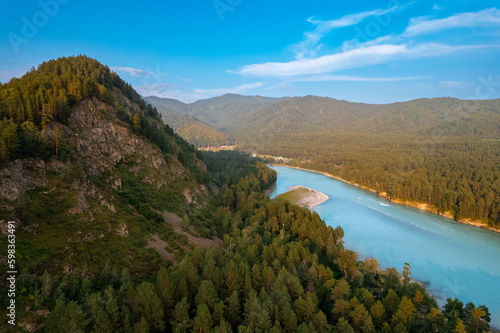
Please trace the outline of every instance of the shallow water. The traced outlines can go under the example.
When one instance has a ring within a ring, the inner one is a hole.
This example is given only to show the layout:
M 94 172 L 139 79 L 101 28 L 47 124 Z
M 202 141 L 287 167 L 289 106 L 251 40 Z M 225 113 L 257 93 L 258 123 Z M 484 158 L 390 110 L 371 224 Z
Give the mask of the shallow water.
M 279 173 L 275 189 L 270 195 L 271 198 L 288 191 L 288 186 L 299 185 L 309 187 L 327 194 L 330 199 L 314 208 L 329 226 L 342 226 L 345 232 L 345 246 L 359 254 L 359 258 L 373 257 L 377 259 L 381 267 L 395 267 L 401 272 L 405 262 L 411 263 L 413 279 L 429 283 L 427 290 L 434 295 L 439 304 L 443 305 L 447 298 L 459 298 L 463 303 L 472 302 L 477 306 L 484 304 L 489 308 L 491 315 L 491 326 L 500 327 L 500 233 L 457 223 L 456 221 L 410 207 L 396 204 L 371 192 L 318 173 L 279 166 L 269 166 Z

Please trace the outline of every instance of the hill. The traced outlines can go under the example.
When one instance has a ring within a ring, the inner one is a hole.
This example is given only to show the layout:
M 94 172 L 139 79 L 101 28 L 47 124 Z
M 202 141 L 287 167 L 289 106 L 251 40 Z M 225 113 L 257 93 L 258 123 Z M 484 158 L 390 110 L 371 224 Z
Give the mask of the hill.
M 264 154 L 285 156 L 294 160 L 291 164 L 329 173 L 370 188 L 394 200 L 418 204 L 426 209 L 460 220 L 471 221 L 498 228 L 500 224 L 500 158 L 498 146 L 500 135 L 500 100 L 466 101 L 449 98 L 423 99 L 402 103 L 375 105 L 348 102 L 310 96 L 293 98 L 268 105 L 259 110 L 233 120 L 224 131 L 237 139 L 240 147 Z
M 163 121 L 167 124 L 172 127 L 174 131 L 190 143 L 197 147 L 232 145 L 235 141 L 230 139 L 228 135 L 223 133 L 208 125 L 200 121 L 193 116 L 185 113 L 182 108 L 178 108 L 179 105 L 184 103 L 178 102 L 177 107 L 174 101 L 170 107 L 169 105 L 169 100 L 165 99 L 164 103 L 161 102 L 162 99 L 153 97 L 144 97 L 145 101 L 155 105 L 161 115 Z
M 149 263 L 158 261 L 155 254 L 136 245 L 147 242 L 152 233 L 159 233 L 164 240 L 170 239 L 171 255 L 177 249 L 182 252 L 181 244 L 189 245 L 187 241 L 173 240 L 184 236 L 175 231 L 175 227 L 164 223 L 163 211 L 183 216 L 195 207 L 207 201 L 209 193 L 203 182 L 208 175 L 205 166 L 197 157 L 194 148 L 163 124 L 156 110 L 144 102 L 137 93 L 114 73 L 94 60 L 86 57 L 70 57 L 47 62 L 32 70 L 20 79 L 14 79 L 0 87 L 0 126 L 2 150 L 0 176 L 0 215 L 3 228 L 8 219 L 18 221 L 18 247 L 20 252 L 29 251 L 22 264 L 29 271 L 68 272 L 85 268 L 90 274 L 102 270 L 106 262 L 99 259 L 107 258 L 107 264 L 120 269 L 126 268 L 135 274 L 150 275 Z M 202 227 L 197 233 L 208 235 L 214 233 L 209 227 Z
M 314 96 L 306 96 L 282 99 L 243 110 L 243 105 L 238 102 L 239 111 L 222 120 L 208 122 L 236 140 L 241 149 L 265 155 L 280 155 L 292 159 L 291 165 L 327 172 L 344 179 L 370 188 L 394 200 L 420 206 L 434 212 L 468 222 L 472 220 L 482 225 L 498 228 L 500 224 L 500 160 L 498 145 L 500 138 L 500 100 L 461 100 L 454 98 L 419 99 L 407 102 L 378 105 L 350 102 Z M 215 102 L 212 114 L 219 114 Z M 231 110 L 230 104 L 224 104 L 224 110 Z
M 185 113 L 194 116 L 199 120 L 217 129 L 224 128 L 228 122 L 236 118 L 257 110 L 267 105 L 280 100 L 279 98 L 275 98 L 256 96 L 246 96 L 235 94 L 224 94 L 226 95 L 198 101 L 189 104 L 185 104 L 176 100 L 154 97 L 147 97 L 146 100 L 159 109 L 166 109 L 173 112 L 180 113 Z
M 381 269 L 372 257 L 360 262 L 356 253 L 343 247 L 343 229 L 329 226 L 314 212 L 286 202 L 271 200 L 264 193 L 276 182 L 276 173 L 259 161 L 239 152 L 201 155 L 162 121 L 156 109 L 145 103 L 135 91 L 107 67 L 88 57 L 78 56 L 48 61 L 25 75 L 0 86 L 0 110 L 2 154 L 0 163 L 0 241 L 7 245 L 0 249 L 3 283 L 0 288 L 3 321 L 0 328 L 2 332 L 180 332 L 190 330 L 201 332 L 261 331 L 288 332 L 421 331 L 451 331 L 464 325 L 468 331 L 488 330 L 490 317 L 487 307 L 450 299 L 441 313 L 436 302 L 418 283 L 412 283 L 410 266 L 406 263 L 402 276 L 393 268 Z

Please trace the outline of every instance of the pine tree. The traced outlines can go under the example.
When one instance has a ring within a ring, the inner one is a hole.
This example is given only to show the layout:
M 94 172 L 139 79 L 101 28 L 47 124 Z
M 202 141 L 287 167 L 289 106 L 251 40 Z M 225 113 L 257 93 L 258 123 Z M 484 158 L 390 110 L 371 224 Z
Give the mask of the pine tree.
M 350 325 L 348 321 L 343 318 L 340 318 L 335 328 L 334 332 L 339 333 L 353 333 L 355 332 L 351 325 Z
M 188 331 L 191 326 L 191 322 L 189 314 L 189 305 L 185 296 L 182 300 L 175 305 L 175 308 L 172 314 L 172 331 L 175 333 L 184 333 Z
M 225 309 L 226 317 L 225 315 L 226 318 L 233 327 L 238 323 L 240 315 L 240 303 L 238 295 L 238 291 L 233 291 L 231 295 L 226 301 L 227 305 Z
M 145 317 L 143 316 L 142 316 L 139 322 L 134 325 L 134 333 L 148 333 L 150 332 L 149 325 Z
M 202 303 L 202 304 L 198 305 L 196 317 L 193 320 L 193 330 L 196 332 L 202 333 L 211 332 L 211 330 L 213 326 L 213 320 L 209 310 L 207 306 L 206 305 Z
M 289 303 L 287 302 L 281 311 L 281 324 L 283 328 L 284 332 L 294 332 L 296 328 L 297 324 L 297 320 L 296 316 L 291 307 Z
M 370 307 L 370 312 L 376 326 L 379 327 L 384 323 L 386 318 L 385 313 L 385 309 L 383 303 L 379 300 L 378 300 Z
M 135 113 L 133 117 L 133 125 L 135 130 L 139 130 L 141 127 L 141 118 L 139 114 L 140 113 Z
M 465 325 L 464 324 L 460 318 L 458 318 L 457 321 L 455 328 L 454 333 L 466 333 Z
M 196 295 L 195 299 L 195 303 L 198 304 L 204 303 L 208 308 L 212 310 L 216 303 L 218 303 L 219 299 L 218 295 L 213 284 L 210 280 L 203 280 L 199 286 L 197 295 Z

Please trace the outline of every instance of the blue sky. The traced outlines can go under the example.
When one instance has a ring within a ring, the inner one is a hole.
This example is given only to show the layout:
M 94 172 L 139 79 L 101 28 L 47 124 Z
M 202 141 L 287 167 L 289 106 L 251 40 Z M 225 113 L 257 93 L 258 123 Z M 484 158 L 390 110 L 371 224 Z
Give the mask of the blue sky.
M 423 97 L 500 98 L 500 1 L 439 0 L 435 1 L 377 1 L 277 0 L 273 1 L 249 0 L 92 1 L 62 0 L 10 1 L 0 3 L 0 83 L 22 75 L 30 68 L 44 61 L 62 56 L 85 54 L 109 66 L 141 94 L 172 98 L 188 102 L 229 93 L 270 96 L 289 96 L 318 95 L 358 102 L 383 103 L 402 101 Z

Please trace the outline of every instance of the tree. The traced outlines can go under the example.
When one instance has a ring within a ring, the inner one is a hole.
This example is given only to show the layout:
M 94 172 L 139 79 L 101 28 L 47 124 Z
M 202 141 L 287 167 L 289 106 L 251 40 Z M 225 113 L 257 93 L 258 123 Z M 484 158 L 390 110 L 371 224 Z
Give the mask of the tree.
M 161 301 L 157 294 L 156 294 L 154 285 L 144 282 L 137 288 L 137 292 L 134 305 L 135 307 L 135 312 L 145 317 L 149 325 L 153 328 L 160 331 L 164 329 L 165 327 L 163 306 Z
M 141 115 L 140 117 L 139 113 L 135 113 L 133 117 L 133 126 L 135 130 L 139 130 L 141 127 Z
M 480 332 L 479 331 L 479 325 L 481 320 L 485 315 L 486 314 L 482 309 L 478 307 L 473 310 L 471 314 L 474 319 L 475 319 L 476 323 L 476 333 Z
M 336 286 L 331 289 L 331 299 L 336 300 L 345 299 L 350 294 L 351 290 L 351 288 L 349 284 L 346 280 L 342 279 L 336 281 L 335 285 Z
M 193 320 L 193 330 L 200 333 L 211 332 L 212 326 L 213 328 L 213 320 L 209 310 L 207 306 L 206 305 L 202 303 L 202 304 L 198 305 L 196 316 Z
M 9 120 L 3 119 L 0 123 L 0 156 L 1 160 L 6 161 L 10 159 L 12 155 L 16 153 L 19 145 L 18 140 L 18 135 L 17 131 L 18 127 L 16 123 L 11 119 Z
M 339 319 L 345 316 L 347 316 L 351 308 L 351 307 L 350 303 L 346 300 L 342 299 L 337 299 L 339 300 L 336 300 L 333 307 L 331 311 L 335 319 Z
M 389 289 L 389 291 L 383 302 L 385 308 L 388 316 L 390 317 L 397 311 L 399 306 L 400 300 L 397 294 L 393 289 Z
M 204 303 L 210 309 L 212 309 L 219 300 L 218 298 L 219 298 L 212 281 L 208 280 L 203 280 L 200 285 L 198 289 L 198 293 L 195 298 L 195 303 L 198 304 Z
M 441 313 L 440 313 L 439 309 L 435 308 L 432 308 L 428 315 L 428 317 L 432 319 L 433 325 L 433 331 L 435 331 L 437 330 L 438 322 L 439 317 Z
M 458 318 L 457 321 L 455 328 L 454 333 L 466 333 L 465 325 L 464 324 L 460 318 Z
M 339 333 L 353 333 L 355 332 L 351 325 L 350 325 L 348 321 L 341 317 L 337 324 L 334 332 Z
M 175 305 L 175 308 L 172 314 L 172 331 L 175 333 L 184 333 L 188 331 L 191 326 L 191 322 L 189 314 L 189 305 L 186 297 L 183 297 L 182 300 Z
M 148 333 L 150 332 L 148 323 L 145 317 L 143 316 L 142 316 L 139 322 L 137 322 L 134 326 L 134 333 Z
M 317 330 L 318 333 L 323 333 L 330 332 L 331 330 L 331 326 L 328 322 L 326 315 L 320 310 L 313 316 L 313 321 L 314 325 Z
M 398 311 L 395 313 L 392 319 L 393 324 L 394 323 L 401 323 L 405 326 L 411 322 L 411 318 L 416 311 L 416 310 L 413 304 L 410 299 L 409 299 L 405 296 L 404 295 L 400 303 Z
M 54 309 L 52 310 L 44 324 L 46 330 L 56 333 L 65 333 L 70 332 L 81 333 L 85 332 L 85 327 L 87 326 L 88 322 L 82 310 L 75 301 L 65 304 L 64 300 L 61 298 L 56 301 Z
M 412 280 L 411 275 L 411 267 L 409 263 L 405 262 L 405 265 L 403 269 L 403 282 L 402 280 L 403 287 L 407 287 Z
M 165 267 L 161 267 L 158 274 L 156 285 L 157 291 L 158 289 L 158 294 L 163 304 L 165 311 L 165 318 L 167 322 L 170 320 L 171 313 L 173 308 L 175 287 L 174 286 L 174 282 L 169 270 Z
M 238 291 L 234 290 L 236 291 L 233 291 L 230 297 L 226 300 L 227 304 L 226 309 L 225 307 L 226 318 L 232 326 L 235 326 L 238 322 L 240 315 L 240 303 L 238 295 Z
M 231 326 L 227 321 L 222 318 L 220 321 L 220 322 L 219 326 L 215 327 L 214 332 L 215 333 L 232 333 L 233 331 Z
M 296 316 L 291 307 L 289 303 L 287 302 L 281 311 L 281 324 L 284 330 L 284 332 L 294 332 L 296 328 L 297 324 L 297 320 Z
M 358 256 L 356 252 L 349 250 L 344 250 L 340 252 L 340 256 L 334 261 L 338 265 L 340 270 L 344 273 L 344 278 L 350 281 L 356 276 L 359 272 L 356 266 L 357 258 Z
M 370 311 L 371 315 L 375 322 L 375 325 L 379 327 L 385 322 L 385 309 L 383 303 L 379 300 L 378 300 L 371 306 Z
M 64 144 L 64 137 L 62 129 L 56 123 L 53 129 L 53 141 L 54 139 L 56 157 L 58 157 L 58 153 Z

